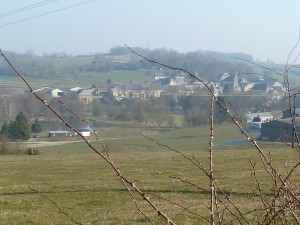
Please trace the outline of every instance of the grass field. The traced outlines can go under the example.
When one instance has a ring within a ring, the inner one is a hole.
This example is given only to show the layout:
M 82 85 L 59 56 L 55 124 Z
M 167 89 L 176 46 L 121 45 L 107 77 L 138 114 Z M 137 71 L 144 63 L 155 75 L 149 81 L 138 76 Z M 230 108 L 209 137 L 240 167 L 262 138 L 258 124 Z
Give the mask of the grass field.
M 72 74 L 66 73 L 58 75 L 54 77 L 32 77 L 34 76 L 26 77 L 34 89 L 45 87 L 58 88 L 63 88 L 68 87 L 70 88 L 78 86 L 83 87 L 89 87 L 94 84 L 98 84 L 102 82 L 106 82 L 110 78 L 114 82 L 128 82 L 130 81 L 139 82 L 153 79 L 143 71 L 123 71 L 98 72 L 89 72 L 81 74 Z M 0 87 L 8 87 L 19 88 L 23 90 L 27 90 L 27 86 L 24 83 L 20 78 L 16 76 L 6 75 L 0 75 Z
M 134 205 L 130 196 L 107 164 L 82 143 L 74 143 L 59 146 L 47 147 L 41 149 L 42 154 L 33 156 L 21 155 L 12 156 L 6 155 L 0 157 L 0 216 L 1 224 L 73 224 L 66 216 L 59 212 L 58 207 L 68 213 L 74 220 L 87 224 L 148 224 L 144 217 L 139 213 Z M 205 218 L 209 218 L 209 211 L 203 204 L 209 205 L 208 191 L 198 190 L 194 187 L 175 180 L 170 182 L 169 176 L 176 176 L 190 181 L 205 189 L 209 188 L 209 183 L 206 177 L 190 163 L 177 154 L 159 146 L 141 136 L 122 139 L 113 139 L 108 141 L 112 158 L 126 176 L 135 181 L 145 191 L 150 194 L 153 201 L 179 224 L 207 224 L 207 222 L 197 216 L 184 212 L 181 208 L 154 196 L 158 195 L 189 207 L 193 211 Z M 226 193 L 232 193 L 231 199 L 245 212 L 257 207 L 257 199 L 252 194 L 255 187 L 251 178 L 249 158 L 258 162 L 257 169 L 264 193 L 269 194 L 272 190 L 271 183 L 267 175 L 260 165 L 256 151 L 247 145 L 243 150 L 221 149 L 215 151 L 215 174 L 220 185 Z M 169 144 L 188 155 L 194 154 L 207 168 L 208 162 L 207 144 L 208 146 L 207 127 L 168 131 L 154 137 L 165 144 Z M 292 165 L 298 158 L 298 154 L 281 145 L 271 145 L 272 160 L 283 171 L 282 165 Z M 216 136 L 217 142 L 234 138 L 241 138 L 231 125 L 223 125 L 216 129 Z M 143 211 L 154 220 L 156 225 L 165 223 L 136 196 Z M 293 178 L 295 183 L 299 183 L 299 169 Z M 255 221 L 255 214 L 251 213 L 247 216 L 249 220 Z M 44 197 L 29 188 L 30 187 L 39 191 Z M 49 199 L 55 202 L 56 206 L 51 203 Z M 222 138 L 217 137 L 222 134 Z

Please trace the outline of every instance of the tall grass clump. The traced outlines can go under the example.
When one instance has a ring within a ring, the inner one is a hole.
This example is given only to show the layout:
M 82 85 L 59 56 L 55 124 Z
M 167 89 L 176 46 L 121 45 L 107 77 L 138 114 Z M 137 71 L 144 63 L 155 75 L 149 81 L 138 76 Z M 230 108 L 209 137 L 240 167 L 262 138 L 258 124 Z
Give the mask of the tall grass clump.
M 20 143 L 16 142 L 12 142 L 6 137 L 2 136 L 1 138 L 0 136 L 0 155 L 15 155 L 24 153 L 24 150 Z

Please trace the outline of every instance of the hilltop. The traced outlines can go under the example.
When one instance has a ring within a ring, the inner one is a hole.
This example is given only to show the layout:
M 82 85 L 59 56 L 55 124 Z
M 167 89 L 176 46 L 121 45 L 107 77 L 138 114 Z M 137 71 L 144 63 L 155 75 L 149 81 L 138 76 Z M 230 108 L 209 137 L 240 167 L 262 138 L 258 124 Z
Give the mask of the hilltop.
M 47 78 L 51 77 L 60 78 L 66 78 L 82 76 L 87 77 L 99 74 L 101 80 L 102 73 L 111 73 L 115 71 L 148 71 L 156 67 L 144 61 L 137 57 L 132 55 L 128 49 L 124 47 L 114 47 L 107 53 L 102 53 L 87 55 L 80 55 L 74 56 L 63 53 L 39 56 L 29 52 L 24 54 L 20 54 L 11 52 L 6 53 L 15 65 L 25 76 L 32 77 Z M 251 65 L 237 60 L 233 60 L 232 57 L 238 57 L 249 61 L 253 61 L 252 56 L 244 53 L 221 53 L 209 51 L 199 51 L 184 53 L 179 53 L 173 50 L 162 49 L 152 50 L 148 50 L 140 48 L 133 48 L 138 52 L 148 57 L 170 65 L 184 68 L 193 72 L 197 72 L 201 77 L 210 80 L 216 80 L 217 76 L 226 72 L 231 73 L 240 72 L 238 73 L 253 72 L 256 70 Z M 1 58 L 0 63 L 0 76 L 10 75 L 14 75 Z M 112 79 L 119 79 L 119 81 L 127 81 L 131 79 L 144 80 L 146 73 L 139 77 L 120 77 L 112 77 Z

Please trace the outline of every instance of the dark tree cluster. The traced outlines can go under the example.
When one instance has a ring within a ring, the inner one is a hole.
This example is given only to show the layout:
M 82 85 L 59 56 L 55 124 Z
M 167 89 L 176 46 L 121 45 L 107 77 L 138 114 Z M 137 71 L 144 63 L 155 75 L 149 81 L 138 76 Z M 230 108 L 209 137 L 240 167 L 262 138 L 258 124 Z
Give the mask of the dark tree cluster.
M 17 115 L 17 116 L 14 121 L 10 121 L 7 125 L 7 123 L 4 123 L 1 128 L 1 135 L 4 136 L 5 136 L 11 140 L 26 140 L 30 139 L 31 133 L 31 129 L 30 124 L 28 120 L 25 115 L 21 112 Z
M 40 122 L 39 122 L 37 118 L 35 121 L 31 126 L 31 132 L 36 133 L 42 132 L 42 126 Z

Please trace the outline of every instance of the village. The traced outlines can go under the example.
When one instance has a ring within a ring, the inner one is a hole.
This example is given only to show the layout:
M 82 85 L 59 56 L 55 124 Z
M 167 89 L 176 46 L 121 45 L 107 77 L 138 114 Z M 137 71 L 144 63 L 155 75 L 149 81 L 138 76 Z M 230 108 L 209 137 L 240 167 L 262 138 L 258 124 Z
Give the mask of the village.
M 88 104 L 92 103 L 95 100 L 111 96 L 114 100 L 121 101 L 125 99 L 140 99 L 159 98 L 163 95 L 184 96 L 204 96 L 209 93 L 204 84 L 205 83 L 211 88 L 216 96 L 247 95 L 267 96 L 269 102 L 278 101 L 283 98 L 286 92 L 286 89 L 282 83 L 270 79 L 268 80 L 262 78 L 252 81 L 248 81 L 244 78 L 239 78 L 238 73 L 232 74 L 225 73 L 220 76 L 220 80 L 217 82 L 213 82 L 199 78 L 199 80 L 187 78 L 184 74 L 180 74 L 173 77 L 165 76 L 161 73 L 154 75 L 154 82 L 136 83 L 132 82 L 124 83 L 117 83 L 113 84 L 110 82 L 98 84 L 99 85 L 94 84 L 89 87 L 74 87 L 62 89 L 55 89 L 43 88 L 35 91 L 45 91 L 53 97 L 59 97 L 64 96 L 68 93 L 77 93 L 78 99 L 81 103 Z
M 123 102 L 127 100 L 136 101 L 141 101 L 153 98 L 158 99 L 165 96 L 171 96 L 175 98 L 182 96 L 209 96 L 208 91 L 203 82 L 207 83 L 216 96 L 260 96 L 265 97 L 266 105 L 270 105 L 283 99 L 286 93 L 286 90 L 283 84 L 277 81 L 262 78 L 250 81 L 241 77 L 237 73 L 233 74 L 225 73 L 219 76 L 219 82 L 214 82 L 203 80 L 189 79 L 183 74 L 179 74 L 173 77 L 165 76 L 162 68 L 154 73 L 153 82 L 141 83 L 127 82 L 129 83 L 117 83 L 107 82 L 96 85 L 94 84 L 89 87 L 75 87 L 60 89 L 55 89 L 43 88 L 35 91 L 40 92 L 46 92 L 54 98 L 72 95 L 76 96 L 78 102 L 85 105 L 91 105 L 95 101 L 99 101 L 104 99 L 108 99 L 119 102 Z M 243 116 L 247 123 L 249 128 L 256 130 L 255 132 L 261 132 L 257 139 L 267 141 L 287 141 L 289 142 L 293 140 L 293 130 L 291 120 L 291 112 L 287 108 L 280 111 L 276 110 L 266 111 L 267 110 L 245 113 Z M 68 131 L 49 131 L 49 137 L 67 137 L 71 135 Z M 79 130 L 83 136 L 89 137 L 92 130 L 89 126 Z M 297 113 L 300 109 L 295 108 Z

